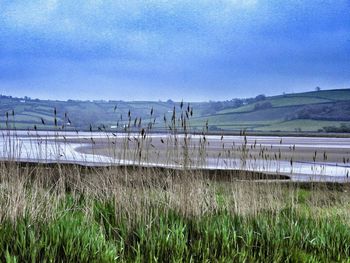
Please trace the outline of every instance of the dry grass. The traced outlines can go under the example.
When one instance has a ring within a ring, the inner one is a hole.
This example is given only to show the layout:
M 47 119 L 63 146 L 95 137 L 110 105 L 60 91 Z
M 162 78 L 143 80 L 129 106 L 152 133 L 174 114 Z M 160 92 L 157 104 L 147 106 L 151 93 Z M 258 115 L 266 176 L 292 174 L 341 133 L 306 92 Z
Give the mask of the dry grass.
M 127 166 L 93 167 L 57 163 L 49 165 L 37 163 L 18 163 L 14 161 L 20 154 L 21 148 L 16 131 L 9 124 L 10 118 L 7 114 L 6 124 L 9 129 L 3 132 L 3 143 L 6 160 L 0 163 L 0 206 L 1 218 L 14 220 L 28 213 L 32 218 L 47 219 L 68 194 L 78 200 L 82 196 L 100 200 L 112 198 L 120 208 L 130 212 L 130 221 L 147 214 L 147 209 L 155 203 L 160 204 L 166 209 L 177 211 L 184 216 L 200 216 L 217 211 L 223 208 L 233 214 L 243 215 L 256 214 L 262 211 L 278 211 L 287 206 L 297 207 L 300 189 L 298 185 L 269 179 L 287 179 L 285 177 L 241 170 L 206 170 L 207 149 L 209 142 L 206 137 L 208 130 L 208 122 L 204 127 L 199 139 L 192 141 L 191 136 L 191 118 L 194 108 L 181 102 L 179 110 L 174 107 L 171 119 L 164 118 L 164 126 L 170 133 L 161 142 L 162 151 L 158 152 L 151 135 L 153 126 L 156 121 L 153 109 L 150 110 L 150 116 L 147 122 L 132 116 L 131 110 L 126 117 L 121 116 L 118 125 L 123 135 L 108 132 L 103 125 L 98 131 L 104 133 L 103 148 L 107 149 L 108 155 L 115 157 L 115 163 L 128 159 L 132 165 Z M 221 149 L 216 152 L 217 158 L 239 158 L 243 169 L 247 160 L 258 157 L 264 161 L 266 165 L 283 159 L 281 152 L 273 152 L 272 148 L 260 146 L 256 143 L 248 145 L 246 134 L 242 131 L 242 144 L 230 147 L 218 144 Z M 36 133 L 36 137 L 32 138 L 30 148 L 35 148 L 37 153 L 45 156 L 46 145 L 53 142 L 57 156 L 63 153 L 59 149 L 72 142 L 63 135 L 66 127 L 57 125 L 58 111 L 54 109 L 54 121 L 56 129 L 53 138 L 48 139 Z M 316 207 L 327 202 L 333 206 L 331 199 L 342 203 L 346 197 L 333 196 L 334 192 L 324 188 L 324 184 L 318 184 L 316 188 L 310 183 L 313 194 L 309 197 L 310 207 Z M 175 165 L 178 169 L 155 167 L 144 168 L 140 163 L 160 161 L 168 165 Z M 99 152 L 96 146 L 99 139 L 93 138 L 93 129 L 90 125 L 91 138 L 87 142 L 91 144 L 92 153 Z M 295 147 L 290 147 L 288 157 L 293 162 Z M 328 159 L 327 154 L 323 152 L 322 159 Z M 200 166 L 204 169 L 193 169 L 192 166 Z M 89 212 L 89 207 L 85 207 L 87 215 Z M 266 181 L 254 181 L 259 178 Z M 69 119 L 66 112 L 64 118 Z M 321 155 L 314 152 L 315 157 Z M 86 138 L 81 140 L 86 144 Z
M 135 120 L 133 125 L 138 126 L 139 134 L 131 133 L 132 119 L 129 112 L 125 136 L 118 138 L 108 135 L 110 151 L 120 158 L 131 158 L 133 165 L 125 166 L 92 167 L 76 164 L 63 164 L 59 162 L 51 164 L 33 163 L 19 163 L 13 160 L 13 154 L 16 150 L 16 134 L 8 134 L 5 140 L 6 149 L 12 149 L 8 159 L 0 162 L 0 222 L 5 225 L 9 222 L 12 226 L 8 228 L 10 232 L 24 224 L 26 229 L 33 225 L 41 231 L 37 239 L 45 235 L 47 230 L 54 238 L 58 248 L 47 256 L 39 253 L 34 256 L 27 256 L 18 252 L 18 246 L 0 248 L 1 259 L 7 259 L 6 252 L 23 260 L 61 257 L 62 260 L 87 261 L 94 256 L 82 247 L 80 252 L 74 251 L 74 236 L 69 238 L 61 244 L 59 241 L 65 231 L 64 225 L 72 223 L 73 229 L 88 223 L 92 224 L 93 234 L 96 238 L 91 245 L 97 252 L 100 245 L 106 249 L 103 253 L 110 260 L 110 255 L 118 255 L 126 261 L 131 261 L 129 257 L 137 261 L 154 261 L 147 258 L 148 254 L 156 259 L 163 260 L 169 256 L 168 241 L 170 233 L 177 233 L 173 248 L 181 254 L 171 254 L 174 260 L 188 260 L 193 257 L 207 261 L 221 256 L 223 260 L 234 260 L 243 261 L 262 258 L 271 260 L 288 259 L 285 253 L 269 234 L 273 230 L 273 226 L 281 228 L 276 239 L 286 243 L 283 231 L 289 230 L 296 235 L 295 242 L 288 243 L 293 249 L 295 256 L 299 254 L 298 242 L 304 242 L 305 250 L 313 260 L 322 248 L 321 244 L 314 249 L 309 243 L 313 240 L 313 233 L 308 240 L 303 240 L 303 235 L 312 229 L 305 216 L 322 225 L 329 219 L 336 220 L 338 228 L 330 230 L 322 226 L 320 231 L 337 235 L 338 230 L 347 228 L 348 211 L 350 204 L 349 189 L 348 185 L 307 183 L 303 184 L 294 183 L 283 180 L 274 180 L 258 173 L 242 171 L 211 171 L 191 168 L 193 160 L 198 164 L 205 164 L 207 141 L 205 127 L 198 144 L 194 148 L 189 137 L 190 129 L 189 118 L 192 113 L 192 107 L 182 105 L 179 117 L 174 108 L 172 120 L 163 120 L 171 133 L 163 143 L 168 146 L 165 155 L 167 164 L 179 163 L 179 169 L 150 167 L 146 168 L 139 165 L 142 161 L 147 161 L 153 148 L 152 141 L 148 136 L 152 129 L 152 122 L 143 127 L 140 120 Z M 242 133 L 244 144 L 240 147 L 242 164 L 249 156 L 249 149 L 244 132 Z M 218 232 L 222 240 L 214 245 L 215 253 L 210 252 L 211 234 L 207 235 L 212 230 L 215 236 Z M 348 255 L 350 251 L 340 243 L 333 246 L 332 260 L 338 249 L 344 249 L 341 255 Z M 192 245 L 189 240 L 193 240 L 192 234 L 203 238 L 203 244 Z M 89 243 L 89 237 L 77 232 L 82 244 Z M 271 156 L 266 154 L 266 149 L 262 148 L 259 154 L 268 161 Z M 0 239 L 0 243 L 14 242 L 11 237 Z M 255 231 L 261 231 L 260 235 L 267 235 L 266 240 L 254 235 Z M 226 232 L 233 234 L 241 233 L 239 238 L 226 236 Z M 23 241 L 24 247 L 30 254 L 33 249 Z M 299 220 L 304 224 L 301 230 L 294 224 Z M 57 132 L 55 143 L 60 144 L 62 139 Z M 348 236 L 335 236 L 342 242 L 347 240 Z M 53 225 L 52 229 L 41 229 L 44 224 Z M 281 250 L 281 254 L 269 251 L 273 247 Z M 241 224 L 242 230 L 232 230 L 232 224 L 238 229 Z M 71 254 L 61 249 L 72 248 Z M 262 244 L 257 250 L 254 241 Z M 154 237 L 148 241 L 146 233 Z M 323 242 L 333 242 L 330 237 Z M 110 248 L 117 244 L 118 250 Z M 182 235 L 186 229 L 188 236 Z M 48 237 L 43 242 L 51 242 Z M 91 137 L 92 146 L 96 143 Z M 29 244 L 36 244 L 34 239 Z M 270 180 L 254 180 L 266 178 Z M 160 234 L 156 236 L 158 229 Z

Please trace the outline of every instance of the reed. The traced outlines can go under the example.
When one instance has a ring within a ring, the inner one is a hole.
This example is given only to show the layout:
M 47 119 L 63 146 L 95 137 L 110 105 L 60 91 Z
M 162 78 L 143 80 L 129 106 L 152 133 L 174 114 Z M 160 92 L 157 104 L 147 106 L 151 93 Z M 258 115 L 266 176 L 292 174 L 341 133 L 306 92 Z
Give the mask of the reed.
M 4 151 L 8 151 L 0 165 L 0 260 L 6 262 L 161 262 L 250 262 L 254 261 L 273 262 L 286 261 L 290 262 L 345 261 L 350 257 L 349 209 L 350 205 L 349 188 L 346 184 L 304 183 L 295 183 L 284 180 L 269 180 L 268 175 L 244 170 L 250 165 L 246 160 L 263 159 L 258 164 L 268 165 L 283 158 L 282 153 L 270 148 L 248 143 L 246 133 L 242 131 L 242 145 L 225 145 L 222 136 L 219 144 L 221 150 L 211 157 L 218 160 L 240 158 L 240 169 L 233 171 L 205 170 L 208 154 L 207 126 L 195 141 L 192 136 L 190 121 L 194 109 L 182 102 L 177 110 L 174 106 L 171 118 L 164 117 L 164 126 L 168 127 L 168 133 L 156 144 L 152 131 L 155 120 L 153 108 L 147 121 L 134 118 L 131 111 L 119 119 L 118 130 L 111 132 L 102 126 L 97 131 L 101 137 L 97 136 L 92 125 L 88 136 L 77 133 L 79 140 L 71 139 L 65 131 L 65 127 L 57 123 L 59 113 L 54 109 L 55 131 L 50 135 L 44 136 L 36 130 L 28 132 L 29 146 L 41 153 L 35 162 L 17 162 L 21 149 L 18 133 L 12 127 L 3 131 Z M 92 161 L 68 164 L 61 155 L 65 154 L 72 140 L 78 144 L 91 146 L 93 157 Z M 114 156 L 107 166 L 94 166 L 92 162 L 101 158 L 99 146 L 107 150 L 106 156 Z M 160 161 L 168 167 L 146 166 L 142 164 Z M 48 163 L 44 156 L 60 156 L 55 162 Z M 296 147 L 291 147 L 288 158 L 292 158 Z M 54 141 L 53 151 L 46 145 Z M 314 153 L 315 159 L 321 154 Z M 64 119 L 69 120 L 66 113 Z

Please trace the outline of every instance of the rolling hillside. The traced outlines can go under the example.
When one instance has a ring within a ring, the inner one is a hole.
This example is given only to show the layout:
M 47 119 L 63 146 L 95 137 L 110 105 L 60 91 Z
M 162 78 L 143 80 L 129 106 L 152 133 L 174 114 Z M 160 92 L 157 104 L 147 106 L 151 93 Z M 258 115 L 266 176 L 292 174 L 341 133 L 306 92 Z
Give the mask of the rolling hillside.
M 316 131 L 323 130 L 324 127 L 342 127 L 350 125 L 350 89 L 342 90 L 330 90 L 274 96 L 251 102 L 236 108 L 226 108 L 209 115 L 195 118 L 194 122 L 198 125 L 206 120 L 212 125 L 212 129 L 234 130 L 244 128 L 249 130 L 262 131 Z
M 350 89 L 342 90 L 330 90 L 291 94 L 268 97 L 260 95 L 255 98 L 243 99 L 233 99 L 228 101 L 191 103 L 189 107 L 193 108 L 193 116 L 191 120 L 191 127 L 200 131 L 208 120 L 209 131 L 236 131 L 244 129 L 255 131 L 325 131 L 346 132 L 350 125 Z M 172 101 L 160 102 L 138 101 L 134 102 L 116 101 L 80 101 L 74 100 L 62 101 L 36 100 L 25 98 L 15 98 L 8 96 L 0 96 L 0 128 L 34 129 L 34 125 L 38 129 L 55 129 L 55 119 L 57 127 L 63 125 L 68 129 L 89 130 L 91 125 L 93 129 L 116 129 L 117 126 L 122 127 L 128 122 L 129 114 L 133 124 L 142 120 L 142 126 L 150 122 L 154 122 L 157 129 L 164 127 L 163 118 L 171 118 L 174 105 L 179 112 L 181 103 Z M 149 113 L 153 107 L 152 121 Z M 56 107 L 56 116 L 53 111 Z M 186 108 L 188 103 L 183 103 Z

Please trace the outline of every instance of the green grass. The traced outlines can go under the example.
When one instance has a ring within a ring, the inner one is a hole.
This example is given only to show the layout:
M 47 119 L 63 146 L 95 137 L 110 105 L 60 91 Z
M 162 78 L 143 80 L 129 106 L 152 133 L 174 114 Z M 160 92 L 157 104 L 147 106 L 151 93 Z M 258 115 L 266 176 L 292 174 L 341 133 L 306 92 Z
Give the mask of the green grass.
M 259 130 L 261 126 L 262 128 L 279 122 L 269 121 L 244 121 L 240 122 L 234 121 L 235 122 L 227 121 L 223 121 L 217 120 L 213 118 L 209 120 L 209 128 L 211 128 L 216 127 L 224 130 L 233 131 L 233 130 L 237 131 L 245 129 L 254 130 Z M 191 127 L 196 127 L 199 129 L 203 128 L 205 125 L 205 119 L 199 119 L 201 120 L 192 121 L 191 123 Z
M 316 131 L 325 127 L 329 126 L 340 127 L 341 123 L 343 123 L 350 124 L 350 122 L 342 121 L 336 121 L 304 120 L 293 120 L 291 121 L 285 121 L 268 125 L 267 126 L 261 127 L 256 128 L 256 130 L 267 131 L 277 131 L 275 130 L 284 131 L 293 131 L 301 129 L 301 131 Z
M 326 99 L 320 99 L 322 98 L 296 96 L 292 97 L 293 96 L 290 96 L 286 97 L 273 97 L 267 100 L 268 101 L 270 101 L 273 107 L 282 107 L 300 105 L 304 105 L 313 104 L 330 102 L 330 100 Z
M 279 121 L 283 121 L 286 114 L 295 112 L 296 107 L 286 107 L 285 109 L 275 108 L 243 113 L 235 113 L 219 114 L 207 117 L 193 118 L 192 122 L 196 123 L 197 122 L 205 123 L 206 120 L 208 120 L 210 125 L 233 124 L 242 124 L 250 122 L 251 123 L 253 122 L 259 124 L 268 124 Z
M 319 98 L 323 99 L 336 101 L 341 100 L 350 100 L 350 89 L 336 89 L 334 90 L 323 90 L 316 92 L 317 91 L 311 92 L 300 93 L 294 94 L 288 94 L 285 96 L 295 97 L 293 96 L 306 97 L 310 97 Z
M 293 96 L 291 95 L 285 96 L 279 96 L 267 98 L 264 102 L 270 102 L 272 105 L 272 107 L 280 107 L 299 106 L 322 103 L 333 102 L 330 99 L 314 97 L 298 95 Z M 227 109 L 217 112 L 220 113 L 239 113 L 250 112 L 254 111 L 254 108 L 257 103 L 253 103 L 234 109 Z
M 185 217 L 173 211 L 163 212 L 161 207 L 155 207 L 150 212 L 150 220 L 140 220 L 131 227 L 127 227 L 123 218 L 117 218 L 115 200 L 94 201 L 93 215 L 89 217 L 82 210 L 84 202 L 77 204 L 68 199 L 55 211 L 56 215 L 48 221 L 34 221 L 29 217 L 19 218 L 16 223 L 8 221 L 2 223 L 0 230 L 0 257 L 2 261 L 15 262 L 144 262 L 248 262 L 256 261 L 265 262 L 315 262 L 346 261 L 350 256 L 350 226 L 339 217 L 328 218 L 324 217 L 318 217 L 297 211 L 287 207 L 277 214 L 267 212 L 263 212 L 255 216 L 246 216 L 232 215 L 223 210 L 200 217 Z M 303 192 L 304 197 L 303 203 L 308 195 Z
M 235 113 L 239 113 L 250 112 L 254 110 L 255 103 L 251 103 L 253 104 L 249 104 L 239 107 L 240 108 L 236 108 L 230 109 L 232 108 L 225 109 L 218 112 L 220 114 Z

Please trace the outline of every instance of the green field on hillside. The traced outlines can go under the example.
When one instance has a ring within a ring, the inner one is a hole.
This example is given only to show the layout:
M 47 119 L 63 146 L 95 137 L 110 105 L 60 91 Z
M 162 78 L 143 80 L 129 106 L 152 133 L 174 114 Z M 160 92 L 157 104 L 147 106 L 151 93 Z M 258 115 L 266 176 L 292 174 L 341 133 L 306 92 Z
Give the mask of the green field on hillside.
M 338 127 L 343 123 L 348 124 L 350 120 L 350 90 L 329 90 L 290 94 L 267 97 L 261 95 L 251 99 L 235 99 L 226 101 L 210 102 L 183 103 L 170 101 L 165 102 L 159 101 L 133 101 L 129 102 L 121 101 L 58 101 L 23 99 L 0 96 L 0 127 L 6 127 L 6 119 L 11 127 L 22 129 L 33 128 L 35 124 L 37 128 L 53 128 L 55 117 L 58 126 L 65 125 L 72 129 L 88 130 L 90 126 L 94 129 L 101 127 L 108 130 L 112 127 L 125 127 L 126 125 L 147 127 L 151 121 L 155 128 L 167 127 L 172 118 L 174 107 L 176 111 L 175 117 L 178 122 L 181 117 L 181 112 L 190 107 L 192 113 L 190 122 L 192 127 L 199 129 L 205 126 L 207 121 L 210 128 L 229 131 L 242 129 L 268 131 L 317 131 L 329 126 Z M 46 125 L 41 125 L 43 120 Z M 53 115 L 56 108 L 56 116 Z
M 309 120 L 291 120 L 293 121 L 288 121 L 278 122 L 268 125 L 260 127 L 254 130 L 265 131 L 318 131 L 319 129 L 323 129 L 323 127 L 331 126 L 338 127 L 342 124 L 350 125 L 350 121 L 341 121 L 343 122 L 335 121 L 329 121 Z

